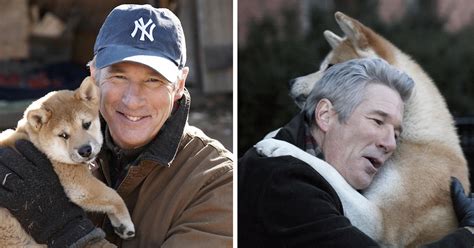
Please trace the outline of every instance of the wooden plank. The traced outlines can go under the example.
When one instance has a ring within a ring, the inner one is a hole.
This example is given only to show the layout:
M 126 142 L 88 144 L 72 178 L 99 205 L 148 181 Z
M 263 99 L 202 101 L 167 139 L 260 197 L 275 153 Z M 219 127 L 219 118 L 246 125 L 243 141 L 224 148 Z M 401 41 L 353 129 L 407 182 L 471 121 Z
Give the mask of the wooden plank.
M 203 93 L 215 93 L 232 92 L 232 82 L 233 78 L 232 59 L 233 28 L 232 21 L 232 0 L 197 0 L 197 30 L 199 37 L 199 49 L 201 65 Z
M 0 59 L 4 60 L 11 59 L 18 59 L 27 58 L 29 54 L 28 38 L 29 34 L 29 15 L 27 3 L 27 0 L 17 0 L 13 1 L 9 0 L 0 0 L 0 14 L 1 18 L 0 27 L 0 49 Z

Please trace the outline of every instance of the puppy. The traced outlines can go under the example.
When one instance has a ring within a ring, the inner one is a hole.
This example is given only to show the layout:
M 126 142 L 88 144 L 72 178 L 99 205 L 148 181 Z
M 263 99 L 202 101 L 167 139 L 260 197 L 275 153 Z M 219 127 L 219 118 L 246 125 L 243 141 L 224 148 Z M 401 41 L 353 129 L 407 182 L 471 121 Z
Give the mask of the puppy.
M 88 211 L 106 212 L 118 235 L 122 238 L 127 239 L 132 238 L 135 234 L 134 226 L 131 220 L 130 215 L 125 204 L 118 194 L 93 176 L 88 167 L 100 150 L 103 139 L 100 128 L 99 111 L 99 89 L 91 78 L 87 77 L 83 81 L 80 87 L 75 91 L 63 90 L 50 93 L 32 103 L 26 110 L 23 117 L 18 123 L 16 130 L 6 130 L 0 134 L 0 146 L 14 146 L 16 140 L 23 139 L 29 140 L 51 160 L 54 170 L 57 174 L 63 187 L 70 200 Z M 0 247 L 16 247 L 35 246 L 36 242 L 21 227 L 18 221 L 11 215 L 7 209 L 0 208 Z

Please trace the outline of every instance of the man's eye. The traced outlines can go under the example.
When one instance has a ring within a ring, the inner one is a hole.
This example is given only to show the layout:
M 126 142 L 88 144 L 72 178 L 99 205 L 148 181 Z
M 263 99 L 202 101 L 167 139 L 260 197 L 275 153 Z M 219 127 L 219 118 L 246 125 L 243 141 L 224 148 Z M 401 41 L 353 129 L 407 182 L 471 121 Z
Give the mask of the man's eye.
M 371 119 L 378 125 L 382 125 L 383 123 L 384 122 L 378 119 Z
M 156 78 L 150 78 L 145 82 L 158 83 L 164 83 L 164 81 L 160 79 Z
M 125 79 L 127 78 L 123 75 L 113 75 L 112 78 L 119 79 Z

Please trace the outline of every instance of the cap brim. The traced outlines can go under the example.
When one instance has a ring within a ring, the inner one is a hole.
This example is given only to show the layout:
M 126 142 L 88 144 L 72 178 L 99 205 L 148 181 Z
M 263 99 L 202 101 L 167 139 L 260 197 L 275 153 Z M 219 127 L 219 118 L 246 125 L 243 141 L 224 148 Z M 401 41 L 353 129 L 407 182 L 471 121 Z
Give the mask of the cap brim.
M 139 49 L 127 47 L 118 47 L 106 47 L 98 51 L 96 55 L 96 67 L 99 69 L 121 62 L 128 61 L 142 64 L 147 66 L 153 69 L 165 77 L 168 81 L 172 82 L 176 82 L 179 71 L 177 65 L 167 58 L 160 56 L 156 54 L 152 55 L 146 53 L 143 49 Z

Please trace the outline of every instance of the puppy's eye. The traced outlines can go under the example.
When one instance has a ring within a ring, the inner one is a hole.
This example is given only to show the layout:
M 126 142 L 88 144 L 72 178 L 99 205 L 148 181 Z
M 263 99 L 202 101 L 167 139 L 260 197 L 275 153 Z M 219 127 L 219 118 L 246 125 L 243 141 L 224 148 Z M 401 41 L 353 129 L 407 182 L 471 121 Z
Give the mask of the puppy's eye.
M 58 136 L 66 140 L 70 137 L 67 133 L 64 132 L 58 135 Z
M 86 122 L 82 124 L 83 128 L 86 130 L 88 130 L 91 124 L 91 122 Z

